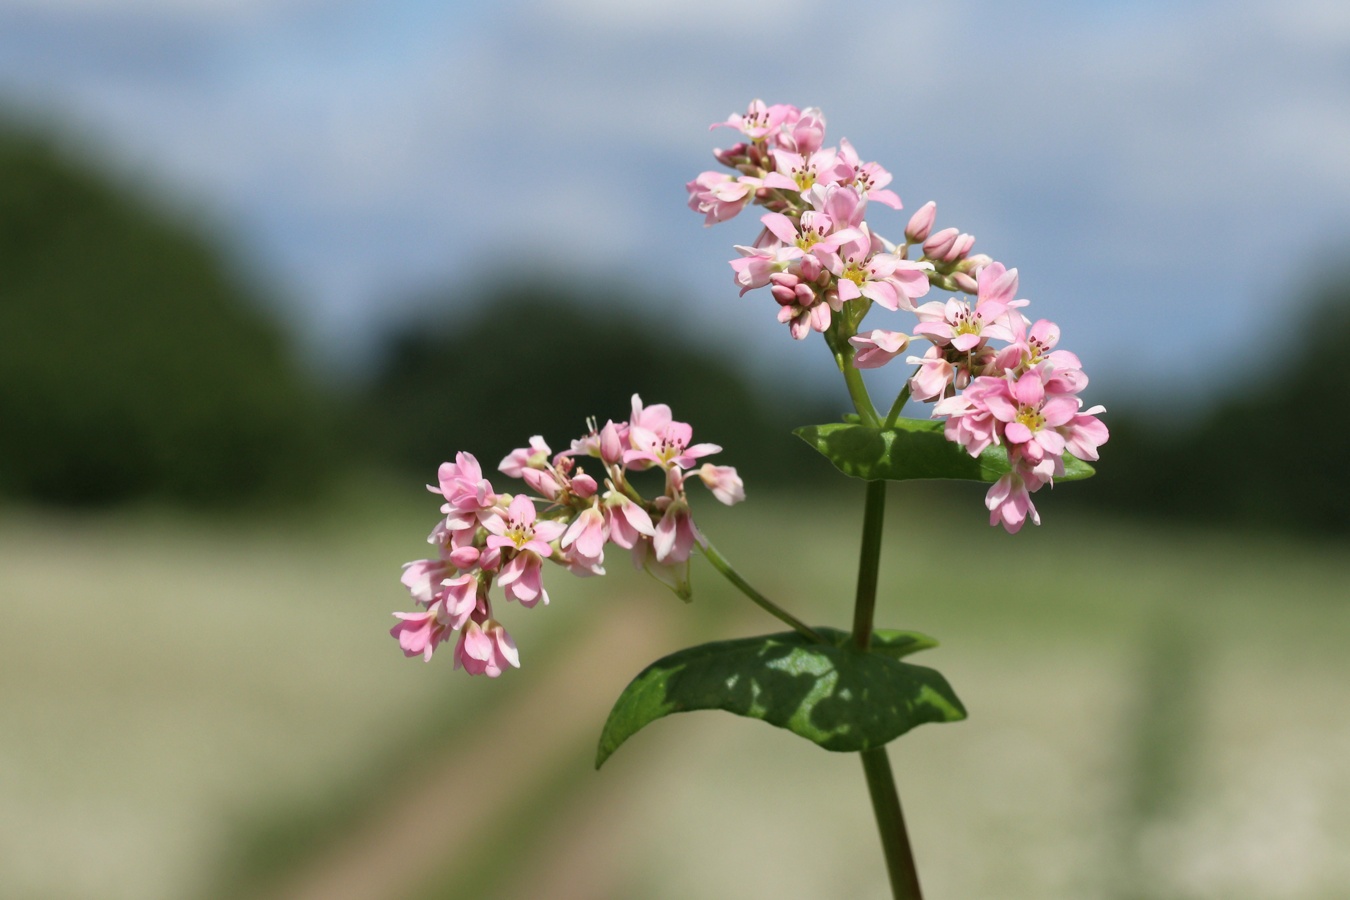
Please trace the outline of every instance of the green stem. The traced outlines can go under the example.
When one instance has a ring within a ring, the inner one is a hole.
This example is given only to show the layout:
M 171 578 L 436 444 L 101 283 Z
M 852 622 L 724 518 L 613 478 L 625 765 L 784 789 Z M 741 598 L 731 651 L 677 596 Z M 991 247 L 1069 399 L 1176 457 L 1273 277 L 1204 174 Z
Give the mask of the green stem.
M 900 804 L 886 749 L 879 746 L 860 753 L 886 860 L 894 900 L 922 900 L 922 895 Z
M 889 761 L 884 746 L 861 752 L 862 761 L 895 900 L 922 900 L 917 874 Z M 869 481 L 867 485 L 853 630 L 852 635 L 855 645 L 864 652 L 869 648 L 873 629 L 885 508 L 886 481 Z
M 884 427 L 888 428 L 893 427 L 910 396 L 911 387 L 907 379 L 905 384 L 889 411 L 884 423 Z
M 878 582 L 881 542 L 885 511 L 886 481 L 867 481 L 863 528 L 853 626 L 853 639 L 858 648 L 865 651 L 869 647 L 872 632 Z
M 880 423 L 880 418 L 871 401 L 860 371 L 852 365 L 851 353 L 847 354 L 836 352 L 836 361 L 844 377 L 851 398 L 863 424 L 874 426 Z
M 807 638 L 817 643 L 828 644 L 829 642 L 807 625 L 771 601 L 752 586 L 739 574 L 711 543 L 705 541 L 701 546 L 702 551 L 711 564 L 736 587 L 750 599 L 770 614 L 779 619 Z

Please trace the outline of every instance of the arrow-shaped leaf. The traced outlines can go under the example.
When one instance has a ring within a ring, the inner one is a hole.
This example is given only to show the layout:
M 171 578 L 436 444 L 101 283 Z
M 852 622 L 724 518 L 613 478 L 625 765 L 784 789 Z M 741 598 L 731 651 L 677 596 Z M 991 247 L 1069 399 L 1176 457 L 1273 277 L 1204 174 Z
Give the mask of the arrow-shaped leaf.
M 993 483 L 1010 470 L 1006 449 L 1000 446 L 991 446 L 978 457 L 972 457 L 958 445 L 944 438 L 942 421 L 900 418 L 891 428 L 877 428 L 849 422 L 800 427 L 793 432 L 829 459 L 843 474 L 867 480 L 957 479 Z M 1056 477 L 1056 482 L 1080 480 L 1096 473 L 1091 466 L 1071 455 L 1064 454 L 1064 474 Z
M 719 709 L 764 721 L 794 733 L 832 751 L 860 751 L 884 745 L 919 724 L 965 719 L 965 709 L 941 674 L 932 669 L 899 661 L 899 657 L 936 644 L 931 638 L 909 632 L 877 631 L 870 652 L 857 651 L 843 631 L 821 628 L 816 630 L 836 643 L 820 645 L 792 632 L 710 643 L 682 650 L 655 662 L 636 677 L 619 697 L 604 727 L 597 752 L 597 768 L 627 739 L 652 721 L 674 713 L 705 709 Z

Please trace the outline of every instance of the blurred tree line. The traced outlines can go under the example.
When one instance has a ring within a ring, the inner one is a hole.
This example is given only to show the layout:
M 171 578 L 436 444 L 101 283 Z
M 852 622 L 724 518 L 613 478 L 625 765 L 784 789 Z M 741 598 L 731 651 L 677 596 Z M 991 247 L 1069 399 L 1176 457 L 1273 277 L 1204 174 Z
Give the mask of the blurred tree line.
M 144 500 L 214 506 L 313 496 L 333 478 L 361 466 L 393 467 L 414 478 L 433 481 L 437 465 L 461 448 L 475 453 L 489 471 L 508 452 L 541 433 L 557 451 L 585 432 L 585 417 L 627 419 L 634 391 L 648 403 L 668 402 L 701 440 L 718 440 L 729 448 L 718 460 L 740 466 L 750 478 L 784 479 L 801 468 L 825 474 L 829 466 L 788 433 L 790 426 L 838 414 L 809 399 L 776 404 L 718 356 L 635 316 L 621 289 L 607 296 L 568 294 L 540 278 L 477 291 L 451 290 L 425 298 L 435 313 L 385 334 L 376 370 L 367 383 L 342 395 L 324 391 L 304 374 L 290 342 L 208 233 L 37 136 L 0 125 L 0 495 L 31 502 L 92 506 Z
M 1137 399 L 1133 408 L 1111 407 L 1104 417 L 1112 432 L 1096 477 L 1056 497 L 1056 501 L 1143 517 L 1319 535 L 1350 535 L 1350 398 L 1340 365 L 1350 347 L 1350 284 L 1329 280 L 1311 291 L 1302 315 L 1288 315 L 1288 331 L 1266 345 L 1257 343 L 1214 360 L 1227 374 L 1229 387 L 1211 407 L 1183 423 L 1159 423 Z
M 766 390 L 714 352 L 633 310 L 678 308 L 675 300 L 639 304 L 620 287 L 582 296 L 543 278 L 429 293 L 420 308 L 433 311 L 393 327 L 382 338 L 376 367 L 367 381 L 340 394 L 307 378 L 287 338 L 207 233 L 36 137 L 0 127 L 0 495 L 31 502 L 89 506 L 143 500 L 210 506 L 312 497 L 335 479 L 363 468 L 386 468 L 425 481 L 457 450 L 470 450 L 490 471 L 505 454 L 540 433 L 556 452 L 585 431 L 585 418 L 625 420 L 635 391 L 648 403 L 665 402 L 704 439 L 727 447 L 715 460 L 739 467 L 751 488 L 835 477 L 830 466 L 789 433 L 795 425 L 835 420 L 843 409 L 793 385 Z M 1218 361 L 1251 374 L 1229 395 L 1184 428 L 1160 424 L 1139 404 L 1134 412 L 1113 405 L 1106 418 L 1113 434 L 1095 480 L 1055 494 L 1054 503 L 1136 515 L 1327 534 L 1350 534 L 1348 407 L 1337 365 L 1350 341 L 1350 287 L 1325 289 L 1310 322 L 1298 325 L 1299 343 Z
M 0 129 L 0 493 L 31 501 L 85 505 L 151 498 L 187 503 L 230 504 L 266 496 L 302 495 L 325 467 L 329 416 L 320 393 L 304 378 L 284 336 L 226 264 L 213 241 L 148 200 L 142 191 L 123 185 L 60 152 L 51 141 L 13 129 Z
M 538 433 L 556 453 L 587 432 L 586 418 L 627 421 L 634 392 L 647 404 L 667 403 L 677 418 L 694 426 L 694 440 L 718 443 L 726 449 L 711 461 L 737 466 L 749 484 L 781 483 L 792 477 L 829 475 L 829 465 L 789 432 L 797 425 L 837 418 L 841 412 L 811 393 L 776 396 L 747 380 L 745 373 L 726 362 L 726 354 L 699 347 L 661 323 L 636 315 L 637 298 L 620 289 L 584 296 L 560 287 L 555 278 L 535 283 L 522 281 L 481 292 L 467 305 L 463 294 L 430 295 L 426 306 L 441 313 L 397 329 L 387 338 L 379 367 L 359 405 L 360 431 L 369 436 L 371 460 L 393 463 L 430 480 L 438 464 L 459 449 L 473 452 L 487 470 Z M 657 308 L 672 310 L 674 304 L 656 303 Z

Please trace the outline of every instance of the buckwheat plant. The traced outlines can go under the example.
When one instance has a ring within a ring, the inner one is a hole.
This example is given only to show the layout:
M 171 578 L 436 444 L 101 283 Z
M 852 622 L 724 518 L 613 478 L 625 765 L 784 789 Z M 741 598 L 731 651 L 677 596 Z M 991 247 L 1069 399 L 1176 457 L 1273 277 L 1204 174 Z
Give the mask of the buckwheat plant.
M 895 898 L 922 897 L 885 745 L 921 723 L 959 721 L 966 711 L 942 674 L 903 659 L 937 642 L 921 633 L 873 628 L 887 481 L 938 478 L 988 482 L 985 504 L 993 523 L 1012 533 L 1040 518 L 1030 496 L 1049 484 L 1088 477 L 1108 430 L 1079 397 L 1088 381 L 1075 354 L 1058 348 L 1059 327 L 1024 315 L 1017 270 L 972 251 L 974 237 L 955 228 L 934 229 L 936 206 L 929 201 L 910 217 L 900 240 L 891 242 L 865 220 L 870 205 L 902 209 L 887 170 L 861 158 L 847 139 L 827 148 L 822 111 L 758 101 L 714 126 L 739 131 L 738 143 L 713 152 L 726 171 L 706 171 L 688 183 L 689 205 L 710 225 L 732 219 L 752 204 L 763 208 L 760 231 L 730 264 L 741 293 L 766 289 L 794 340 L 820 333 L 842 376 L 856 410 L 841 422 L 801 427 L 795 432 L 846 475 L 866 481 L 860 561 L 852 630 L 808 626 L 747 583 L 695 525 L 685 487 L 698 481 L 728 506 L 746 497 L 736 469 L 699 461 L 722 448 L 692 441 L 692 430 L 664 405 L 645 405 L 635 394 L 627 421 L 590 422 L 587 432 L 556 455 L 539 435 L 500 462 L 499 471 L 526 484 L 524 493 L 498 493 L 468 452 L 441 466 L 432 492 L 443 498 L 442 518 L 430 535 L 434 557 L 406 564 L 402 581 L 422 609 L 400 614 L 392 632 L 406 655 L 429 658 L 441 643 L 455 637 L 454 667 L 492 678 L 521 663 L 515 643 L 493 613 L 493 588 L 527 608 L 550 601 L 543 585 L 544 560 L 580 575 L 602 575 L 608 544 L 630 552 L 635 562 L 688 600 L 690 556 L 696 548 L 731 584 L 793 631 L 689 647 L 649 665 L 621 694 L 600 734 L 597 767 L 642 726 L 675 712 L 715 708 L 768 722 L 832 751 L 860 753 Z M 914 370 L 884 415 L 873 404 L 860 371 L 892 364 L 918 340 L 928 344 L 921 354 L 903 357 Z M 664 473 L 664 493 L 647 498 L 628 476 L 650 468 Z M 928 420 L 900 417 L 909 400 L 933 403 Z M 880 326 L 862 330 L 863 321 L 876 306 L 886 311 Z M 921 303 L 935 288 L 948 296 Z

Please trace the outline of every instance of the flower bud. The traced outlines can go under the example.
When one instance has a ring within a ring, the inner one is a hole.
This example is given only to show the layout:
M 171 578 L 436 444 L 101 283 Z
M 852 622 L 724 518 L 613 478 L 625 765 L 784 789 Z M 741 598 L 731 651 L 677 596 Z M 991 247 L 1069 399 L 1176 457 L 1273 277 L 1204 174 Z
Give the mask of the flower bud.
M 561 490 L 560 486 L 550 473 L 544 470 L 536 469 L 525 469 L 521 476 L 530 488 L 549 500 L 556 500 Z
M 912 243 L 920 243 L 926 241 L 930 234 L 935 220 L 936 206 L 935 201 L 929 201 L 917 210 L 910 220 L 905 229 L 906 240 Z
M 745 157 L 747 149 L 747 143 L 741 142 L 729 148 L 723 149 L 718 148 L 713 151 L 714 156 L 720 163 L 733 168 Z
M 973 254 L 962 260 L 958 267 L 958 271 L 965 272 L 975 272 L 993 262 L 992 258 L 986 254 Z
M 601 460 L 609 465 L 614 465 L 621 461 L 623 454 L 623 449 L 617 427 L 611 419 L 601 431 L 599 437 Z
M 804 157 L 810 155 L 820 149 L 823 143 L 825 130 L 825 120 L 820 110 L 816 108 L 809 108 L 804 110 L 801 117 L 793 127 L 792 136 L 796 152 Z
M 938 260 L 946 260 L 959 233 L 958 229 L 949 227 L 930 235 L 923 243 L 924 254 L 931 259 Z
M 966 233 L 961 233 L 955 240 L 947 257 L 947 261 L 956 261 L 965 257 L 970 251 L 975 240 L 974 236 Z
M 966 273 L 957 271 L 951 278 L 956 289 L 969 294 L 977 294 L 978 290 L 977 280 Z
M 819 279 L 824 271 L 824 267 L 818 258 L 813 255 L 808 254 L 800 259 L 797 267 L 802 280 L 808 282 L 814 282 Z
M 470 546 L 465 546 L 452 551 L 449 557 L 449 561 L 457 568 L 462 570 L 472 568 L 478 561 L 480 556 L 480 552 L 476 547 Z
M 571 479 L 571 490 L 577 496 L 584 499 L 592 496 L 597 492 L 598 488 L 597 482 L 590 476 L 584 473 L 580 473 Z

